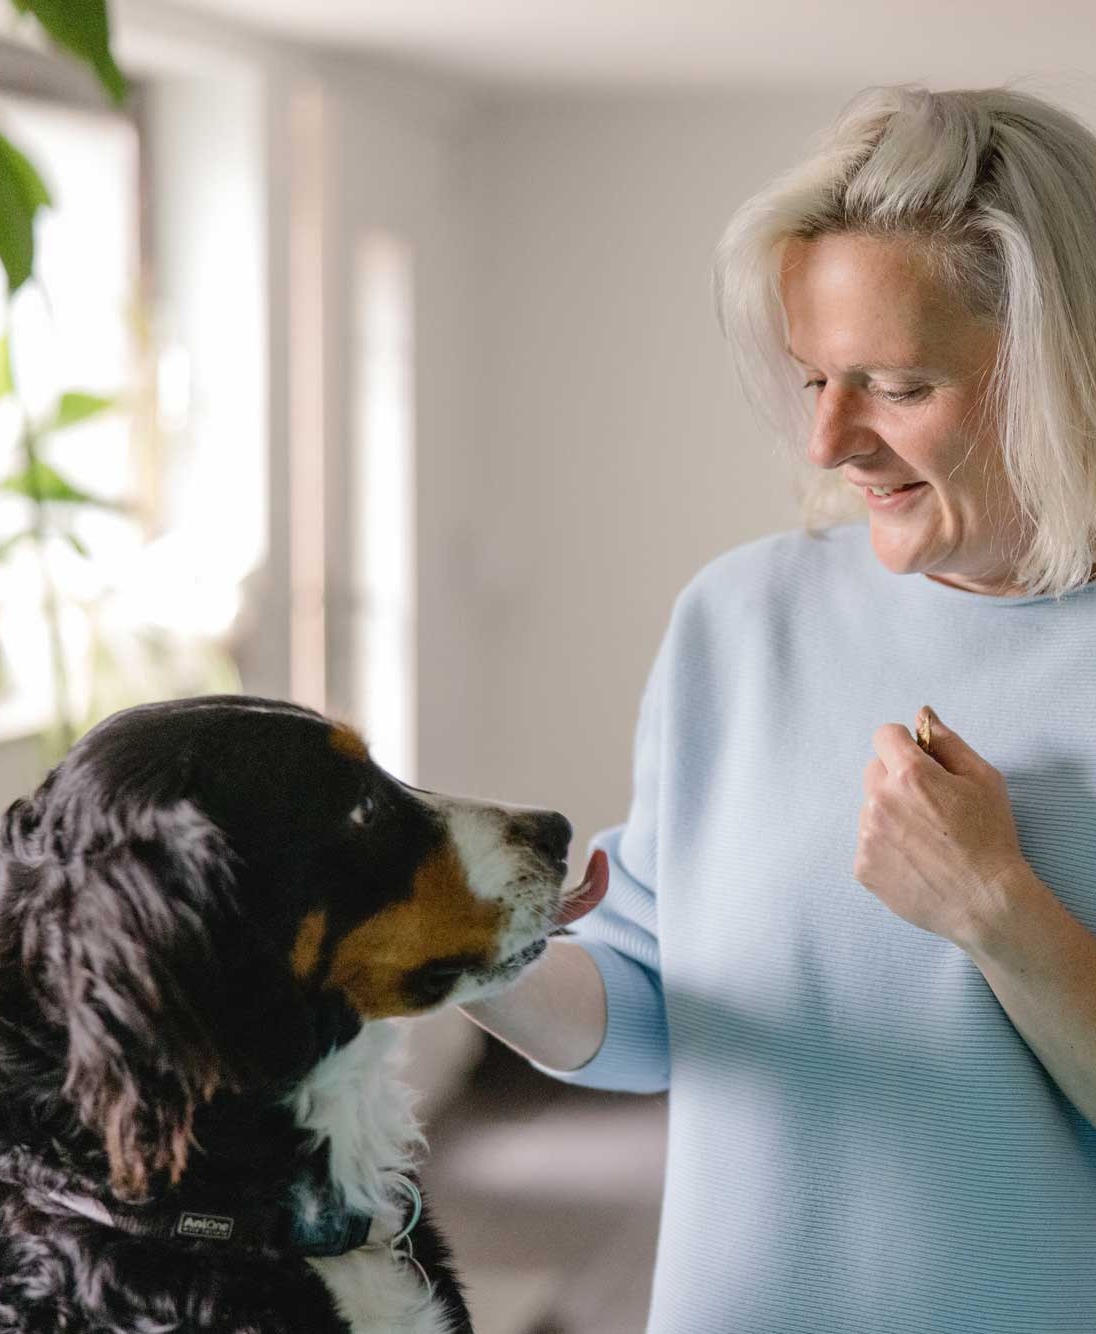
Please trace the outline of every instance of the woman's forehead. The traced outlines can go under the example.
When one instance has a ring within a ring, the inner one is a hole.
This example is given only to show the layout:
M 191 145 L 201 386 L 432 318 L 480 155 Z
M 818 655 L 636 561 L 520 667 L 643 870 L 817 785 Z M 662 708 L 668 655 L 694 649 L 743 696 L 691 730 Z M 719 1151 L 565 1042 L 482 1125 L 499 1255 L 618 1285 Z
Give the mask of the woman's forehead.
M 781 294 L 787 321 L 787 351 L 806 367 L 825 361 L 846 374 L 917 372 L 940 375 L 984 361 L 997 331 L 974 319 L 934 276 L 913 241 L 846 234 L 833 234 L 811 239 L 795 238 L 786 246 L 781 266 Z

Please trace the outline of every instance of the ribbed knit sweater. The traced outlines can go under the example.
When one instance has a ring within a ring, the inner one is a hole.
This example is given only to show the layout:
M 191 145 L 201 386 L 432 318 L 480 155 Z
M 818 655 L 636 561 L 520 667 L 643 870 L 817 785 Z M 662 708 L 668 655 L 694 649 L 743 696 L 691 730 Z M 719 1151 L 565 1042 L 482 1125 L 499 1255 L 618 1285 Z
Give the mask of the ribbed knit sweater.
M 1079 921 L 1096 933 L 1096 583 L 1062 598 L 996 598 L 889 571 L 874 557 L 866 524 L 844 524 L 819 537 L 788 531 L 732 550 L 705 567 L 677 599 L 640 708 L 629 819 L 593 840 L 609 854 L 612 881 L 605 902 L 576 928 L 607 982 L 609 1022 L 602 1050 L 569 1081 L 640 1093 L 670 1088 L 668 1164 L 649 1334 L 1092 1334 L 1096 1329 L 1096 1130 L 1067 1100 L 1010 1021 L 977 967 L 959 947 L 897 917 L 853 877 L 863 778 L 878 725 L 913 722 L 925 702 L 1005 776 L 1025 859 Z

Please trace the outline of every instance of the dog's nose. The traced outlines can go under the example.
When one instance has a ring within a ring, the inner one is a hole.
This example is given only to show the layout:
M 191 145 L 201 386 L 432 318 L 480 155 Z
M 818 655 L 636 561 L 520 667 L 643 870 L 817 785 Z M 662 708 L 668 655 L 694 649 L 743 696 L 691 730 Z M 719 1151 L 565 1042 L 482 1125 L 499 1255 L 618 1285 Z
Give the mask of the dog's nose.
M 571 823 L 559 812 L 522 813 L 515 823 L 522 838 L 553 861 L 565 861 L 573 832 Z

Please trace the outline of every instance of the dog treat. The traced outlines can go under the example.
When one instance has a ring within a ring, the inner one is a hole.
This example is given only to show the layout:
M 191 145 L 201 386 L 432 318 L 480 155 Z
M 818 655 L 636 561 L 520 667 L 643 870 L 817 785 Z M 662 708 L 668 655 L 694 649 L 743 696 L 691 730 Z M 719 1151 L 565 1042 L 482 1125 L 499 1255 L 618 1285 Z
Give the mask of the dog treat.
M 931 748 L 932 738 L 930 714 L 923 710 L 918 716 L 916 735 L 917 744 L 927 754 L 931 756 L 932 752 Z

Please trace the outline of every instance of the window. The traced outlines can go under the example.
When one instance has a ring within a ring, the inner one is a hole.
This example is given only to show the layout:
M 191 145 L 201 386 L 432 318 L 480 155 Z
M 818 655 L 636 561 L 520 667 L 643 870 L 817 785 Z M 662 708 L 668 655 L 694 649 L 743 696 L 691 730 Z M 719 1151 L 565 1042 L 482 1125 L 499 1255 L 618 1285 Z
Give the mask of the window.
M 0 469 L 5 476 L 21 465 L 21 425 L 24 409 L 33 422 L 46 420 L 61 393 L 75 389 L 107 397 L 130 393 L 136 377 L 139 282 L 138 142 L 133 124 L 122 117 L 7 96 L 0 98 L 0 128 L 36 164 L 55 205 L 37 215 L 35 276 L 11 298 L 0 301 L 0 323 L 10 335 L 17 395 L 0 400 Z M 137 500 L 135 514 L 82 510 L 70 521 L 74 543 L 52 542 L 46 554 L 49 576 L 62 605 L 61 625 L 70 664 L 89 661 L 96 636 L 93 607 L 126 567 L 142 543 L 150 494 L 130 414 L 110 411 L 60 432 L 43 446 L 42 456 L 81 489 L 111 502 Z M 49 625 L 43 613 L 45 590 L 42 556 L 34 542 L 22 541 L 0 565 L 0 647 L 5 672 L 0 700 L 0 734 L 39 729 L 53 716 L 55 676 L 51 668 Z M 32 508 L 27 500 L 0 492 L 0 541 L 29 528 Z M 85 669 L 69 682 L 75 713 L 87 713 L 91 682 Z M 96 554 L 93 562 L 78 555 L 76 544 Z
M 125 512 L 81 511 L 71 524 L 76 543 L 51 542 L 47 565 L 62 608 L 61 630 L 72 719 L 78 731 L 114 710 L 151 699 L 240 689 L 238 620 L 244 582 L 267 558 L 268 425 L 265 156 L 263 87 L 252 68 L 218 66 L 211 71 L 142 69 L 139 125 L 120 113 L 90 111 L 36 99 L 0 97 L 0 127 L 26 151 L 45 179 L 56 207 L 38 214 L 36 272 L 42 285 L 17 292 L 10 309 L 19 393 L 42 406 L 60 391 L 74 389 L 121 398 L 123 409 L 57 434 L 42 450 L 82 490 L 125 505 Z M 0 697 L 0 737 L 40 730 L 56 717 L 50 619 L 44 614 L 43 564 L 34 543 L 25 542 L 0 567 L 0 654 L 6 669 Z M 0 399 L 0 466 L 8 469 L 18 445 L 18 411 Z M 0 540 L 26 527 L 28 503 L 0 495 Z

